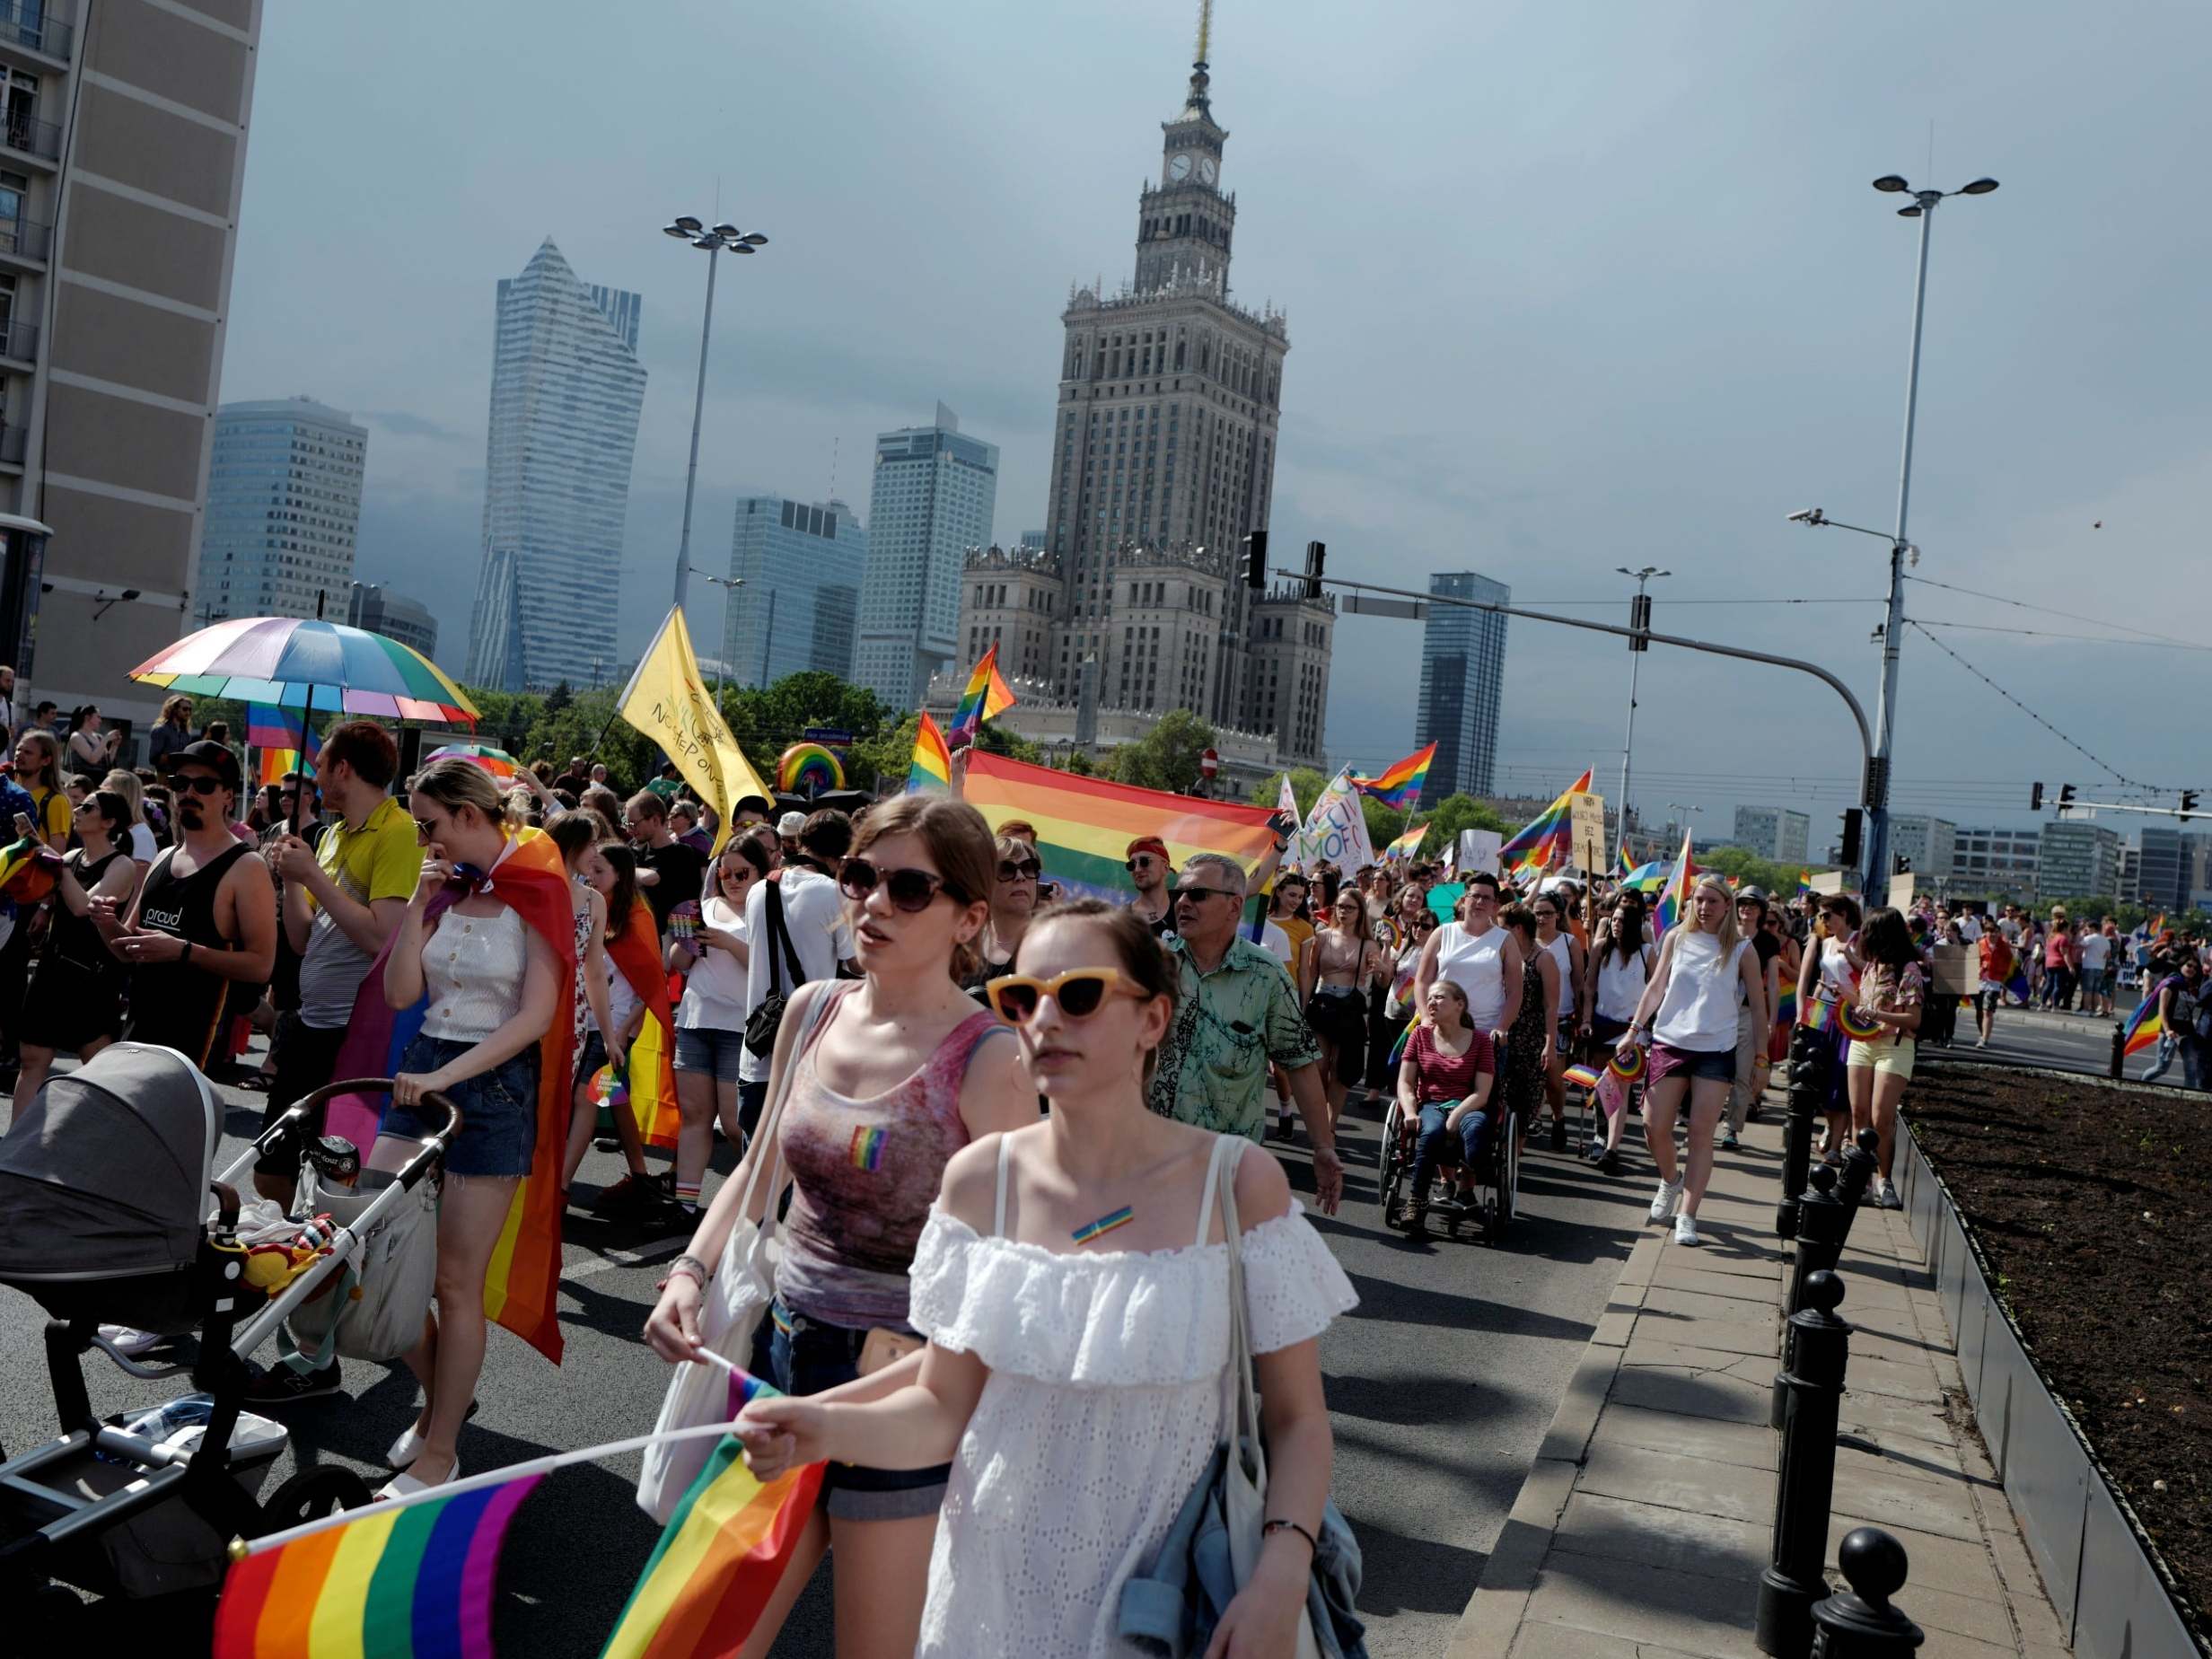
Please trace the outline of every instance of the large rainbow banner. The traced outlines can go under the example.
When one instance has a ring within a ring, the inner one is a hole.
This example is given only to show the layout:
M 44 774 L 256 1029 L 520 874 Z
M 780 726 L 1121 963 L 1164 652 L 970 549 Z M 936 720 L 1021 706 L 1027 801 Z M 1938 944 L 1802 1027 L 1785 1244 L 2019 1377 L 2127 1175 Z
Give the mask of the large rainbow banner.
M 1180 869 L 1190 856 L 1204 852 L 1226 854 L 1251 873 L 1276 847 L 1270 807 L 1209 800 L 1082 777 L 971 749 L 962 794 L 995 830 L 1006 821 L 1025 820 L 1037 827 L 1045 876 L 1066 892 L 1121 900 L 1135 892 L 1126 868 L 1126 847 L 1139 836 L 1159 836 L 1167 847 L 1171 864 Z

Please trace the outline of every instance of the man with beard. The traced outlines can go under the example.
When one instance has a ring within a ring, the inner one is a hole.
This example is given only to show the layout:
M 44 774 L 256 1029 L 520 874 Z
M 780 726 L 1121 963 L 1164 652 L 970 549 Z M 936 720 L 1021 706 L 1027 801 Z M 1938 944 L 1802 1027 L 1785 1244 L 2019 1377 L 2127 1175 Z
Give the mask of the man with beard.
M 132 972 L 127 1040 L 164 1045 L 181 1052 L 204 1072 L 210 1064 L 232 984 L 260 985 L 269 979 L 276 951 L 276 918 L 272 879 L 259 856 L 233 836 L 227 823 L 241 782 L 238 760 L 224 744 L 203 740 L 184 746 L 164 758 L 175 797 L 177 843 L 152 865 L 125 921 L 118 923 L 115 900 L 93 900 L 95 923 Z
M 1175 915 L 1171 886 L 1173 875 L 1165 842 L 1157 836 L 1144 836 L 1130 841 L 1125 852 L 1126 865 L 1137 894 L 1131 907 L 1146 923 L 1155 935 L 1163 936 L 1175 931 Z

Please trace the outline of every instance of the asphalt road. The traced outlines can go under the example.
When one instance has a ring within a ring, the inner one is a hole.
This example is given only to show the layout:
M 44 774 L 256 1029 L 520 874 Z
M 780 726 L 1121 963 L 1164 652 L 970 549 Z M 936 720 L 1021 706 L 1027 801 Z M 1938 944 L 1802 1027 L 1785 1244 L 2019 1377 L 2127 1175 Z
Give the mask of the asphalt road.
M 1322 1356 L 1338 1447 L 1333 1495 L 1363 1541 L 1366 1576 L 1360 1602 L 1374 1659 L 1434 1655 L 1458 1620 L 1630 1245 L 1644 1228 L 1650 1176 L 1643 1154 L 1633 1150 L 1617 1180 L 1532 1144 L 1523 1176 L 1522 1224 L 1504 1249 L 1438 1238 L 1418 1247 L 1382 1227 L 1375 1200 L 1376 1126 L 1368 1120 L 1345 1137 L 1348 1191 L 1342 1215 L 1318 1222 L 1363 1299 L 1323 1339 Z M 478 1416 L 461 1440 L 465 1471 L 649 1431 L 668 1374 L 636 1340 L 662 1265 L 681 1243 L 570 1215 L 561 1305 L 568 1354 L 557 1372 L 505 1332 L 493 1330 Z M 636 1459 L 565 1470 L 548 1479 L 517 1514 L 502 1564 L 497 1625 L 502 1650 L 553 1658 L 596 1654 L 654 1543 L 656 1531 L 632 1502 Z M 344 1395 L 301 1404 L 285 1413 L 294 1436 L 268 1488 L 304 1466 L 338 1462 L 379 1480 L 382 1450 L 409 1423 L 417 1403 L 405 1367 L 347 1362 Z M 17 1293 L 0 1289 L 0 1443 L 13 1452 L 54 1432 L 36 1305 Z M 201 1651 L 207 1611 L 195 1608 L 92 1607 L 87 1634 L 120 1638 L 158 1637 L 164 1655 Z M 830 1659 L 827 1571 L 808 1590 L 776 1652 L 799 1659 Z M 95 1407 L 105 1413 L 151 1403 L 189 1384 L 134 1382 L 101 1360 L 87 1365 Z M 227 1156 L 259 1126 L 260 1097 L 228 1089 Z M 595 1153 L 582 1172 L 584 1185 L 615 1178 L 619 1160 Z M 1312 1188 L 1304 1154 L 1286 1152 L 1295 1187 Z
M 1966 1010 L 1961 1011 L 1953 1045 L 1949 1049 L 1933 1049 L 1929 1052 L 1961 1060 L 2050 1067 L 2103 1077 L 2109 1075 L 2113 1024 L 2111 1019 L 2076 1013 L 2032 1011 L 2008 1007 L 1997 1012 L 1988 1049 L 1977 1048 L 1978 1034 Z M 2137 1056 L 2128 1061 L 2129 1075 L 2138 1078 L 2149 1062 L 2148 1056 Z M 2167 1080 L 2179 1084 L 2181 1074 L 2177 1061 Z M 2123 1000 L 2124 1016 L 2132 1013 L 2132 995 Z

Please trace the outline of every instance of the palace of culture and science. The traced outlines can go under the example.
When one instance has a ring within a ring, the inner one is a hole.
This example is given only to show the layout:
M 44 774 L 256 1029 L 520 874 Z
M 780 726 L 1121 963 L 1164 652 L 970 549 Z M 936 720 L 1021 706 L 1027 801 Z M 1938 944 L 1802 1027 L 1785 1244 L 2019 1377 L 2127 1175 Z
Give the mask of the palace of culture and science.
M 1140 736 L 1168 709 L 1194 709 L 1215 726 L 1224 768 L 1233 780 L 1321 759 L 1334 605 L 1290 585 L 1253 593 L 1236 578 L 1245 533 L 1268 528 L 1287 327 L 1280 312 L 1253 312 L 1233 301 L 1228 280 L 1237 201 L 1221 187 L 1226 131 L 1214 119 L 1204 23 L 1184 108 L 1166 123 L 1159 177 L 1139 194 L 1135 279 L 1116 295 L 1077 287 L 1063 316 L 1065 340 L 1043 545 L 972 551 L 964 564 L 957 637 L 966 660 L 933 686 L 932 704 L 956 697 L 967 667 L 996 642 L 1000 667 L 1022 700 L 1002 721 L 1036 741 L 1108 747 Z M 1280 544 L 1268 556 L 1277 569 L 1304 558 Z

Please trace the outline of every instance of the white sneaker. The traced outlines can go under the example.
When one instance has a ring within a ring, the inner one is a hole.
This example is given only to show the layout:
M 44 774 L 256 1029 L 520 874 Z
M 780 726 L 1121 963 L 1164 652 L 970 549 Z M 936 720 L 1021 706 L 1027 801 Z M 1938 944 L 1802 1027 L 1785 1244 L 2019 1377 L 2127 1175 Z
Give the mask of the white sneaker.
M 1649 1212 L 1650 1219 L 1655 1222 L 1664 1222 L 1674 1216 L 1682 1193 L 1682 1183 L 1678 1180 L 1672 1182 L 1661 1181 L 1651 1203 Z
M 1678 1246 L 1697 1247 L 1700 1243 L 1695 1217 L 1687 1212 L 1675 1215 L 1673 1221 L 1673 1241 Z
M 1890 1181 L 1883 1179 L 1878 1182 L 1876 1196 L 1877 1207 L 1883 1209 L 1902 1209 L 1901 1198 Z
M 162 1334 L 119 1324 L 101 1324 L 99 1329 L 99 1335 L 109 1342 L 124 1357 L 136 1357 L 168 1340 Z

